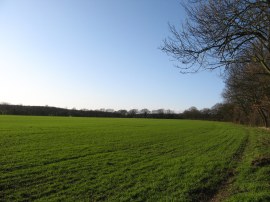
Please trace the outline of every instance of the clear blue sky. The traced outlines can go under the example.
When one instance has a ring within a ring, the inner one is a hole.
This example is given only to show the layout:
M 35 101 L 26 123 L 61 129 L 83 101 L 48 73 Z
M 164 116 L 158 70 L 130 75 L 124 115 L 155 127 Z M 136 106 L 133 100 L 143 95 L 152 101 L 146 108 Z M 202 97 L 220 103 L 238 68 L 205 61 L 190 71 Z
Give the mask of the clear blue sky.
M 199 108 L 209 107 L 222 100 L 221 93 L 224 85 L 217 72 L 202 72 L 195 74 L 182 75 L 168 56 L 159 50 L 163 39 L 170 34 L 168 28 L 168 22 L 177 25 L 184 21 L 185 16 L 179 0 L 31 0 L 0 0 L 0 102 L 8 102 L 13 104 L 34 105 L 46 105 L 71 108 L 75 107 L 79 109 L 84 108 L 92 109 L 107 108 L 120 109 L 145 108 L 152 109 L 165 108 L 179 111 L 194 106 Z

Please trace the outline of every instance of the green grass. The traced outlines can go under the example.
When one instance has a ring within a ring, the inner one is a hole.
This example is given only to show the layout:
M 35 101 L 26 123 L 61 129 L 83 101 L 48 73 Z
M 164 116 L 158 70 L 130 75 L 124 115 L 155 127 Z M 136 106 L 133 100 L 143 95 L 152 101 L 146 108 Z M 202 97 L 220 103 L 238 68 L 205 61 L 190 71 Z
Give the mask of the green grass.
M 248 132 L 250 133 L 249 137 L 249 143 L 243 156 L 243 159 L 239 165 L 236 170 L 237 175 L 233 185 L 232 186 L 230 191 L 232 195 L 225 201 L 232 201 L 236 202 L 243 201 L 247 202 L 266 201 L 270 201 L 270 134 L 264 130 L 260 129 L 250 129 Z
M 199 121 L 135 119 L 87 118 L 52 117 L 0 116 L 0 201 L 27 201 L 31 200 L 44 201 L 199 201 L 208 200 L 219 188 L 221 183 L 227 178 L 229 173 L 233 170 L 237 173 L 234 184 L 230 189 L 230 196 L 225 200 L 232 201 L 263 201 L 269 199 L 269 178 L 270 168 L 269 164 L 263 165 L 259 164 L 261 158 L 269 156 L 269 132 L 225 123 Z M 236 158 L 244 142 L 248 142 L 241 154 L 242 159 Z

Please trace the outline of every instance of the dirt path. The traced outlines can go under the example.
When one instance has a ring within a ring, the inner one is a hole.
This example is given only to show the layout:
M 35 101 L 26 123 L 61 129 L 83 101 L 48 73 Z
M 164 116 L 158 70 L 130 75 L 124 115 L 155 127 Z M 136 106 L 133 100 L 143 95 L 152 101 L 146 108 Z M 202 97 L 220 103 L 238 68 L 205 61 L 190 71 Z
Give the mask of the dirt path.
M 227 198 L 229 197 L 232 185 L 235 180 L 236 176 L 236 169 L 241 162 L 243 158 L 244 153 L 249 142 L 249 135 L 248 133 L 235 153 L 233 157 L 232 162 L 234 165 L 233 169 L 230 171 L 228 171 L 228 173 L 226 177 L 222 183 L 221 184 L 218 190 L 209 201 L 212 202 L 219 202 L 223 201 Z

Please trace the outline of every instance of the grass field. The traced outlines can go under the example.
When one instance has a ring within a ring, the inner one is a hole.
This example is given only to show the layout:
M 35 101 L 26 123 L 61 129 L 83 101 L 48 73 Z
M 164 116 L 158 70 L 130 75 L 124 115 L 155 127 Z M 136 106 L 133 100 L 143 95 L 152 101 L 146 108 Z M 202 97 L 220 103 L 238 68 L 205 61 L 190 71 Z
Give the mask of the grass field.
M 270 133 L 265 130 L 245 127 L 226 123 L 199 121 L 171 120 L 90 118 L 50 117 L 0 116 L 0 201 L 152 201 L 270 201 Z

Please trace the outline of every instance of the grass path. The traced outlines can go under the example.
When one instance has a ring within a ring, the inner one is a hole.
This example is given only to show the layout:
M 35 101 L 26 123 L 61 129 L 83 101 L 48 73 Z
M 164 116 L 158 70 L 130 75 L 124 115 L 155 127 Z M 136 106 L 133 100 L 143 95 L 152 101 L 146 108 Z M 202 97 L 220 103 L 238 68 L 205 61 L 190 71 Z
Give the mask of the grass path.
M 221 202 L 229 198 L 232 187 L 232 185 L 234 182 L 236 178 L 236 170 L 239 165 L 240 165 L 243 159 L 243 157 L 249 143 L 249 132 L 247 129 L 247 132 L 246 137 L 245 137 L 234 155 L 232 159 L 232 164 L 234 165 L 231 169 L 226 171 L 227 173 L 226 177 L 225 178 L 221 183 L 219 188 L 215 194 L 214 194 L 210 200 L 210 202 Z
M 237 202 L 241 201 L 250 202 L 264 202 L 270 201 L 270 136 L 269 132 L 263 129 L 253 128 L 249 128 L 249 145 L 248 143 L 242 157 L 241 163 L 239 163 L 235 170 L 235 175 L 233 181 L 228 190 L 229 196 L 225 198 L 221 201 L 230 202 Z

